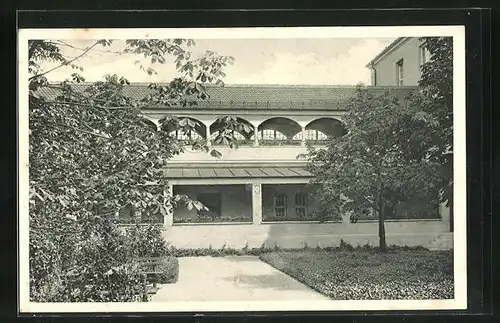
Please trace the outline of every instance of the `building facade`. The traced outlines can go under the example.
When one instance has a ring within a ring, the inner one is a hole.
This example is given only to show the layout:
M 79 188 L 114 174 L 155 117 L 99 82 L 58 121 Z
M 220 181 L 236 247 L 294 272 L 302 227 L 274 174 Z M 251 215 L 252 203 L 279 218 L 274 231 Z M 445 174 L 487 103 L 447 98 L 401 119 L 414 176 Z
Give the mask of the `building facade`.
M 411 37 L 400 37 L 390 44 L 365 66 L 371 70 L 371 86 L 416 86 L 421 76 L 421 66 L 430 60 L 430 53 L 424 48 L 423 43 L 419 38 Z
M 156 123 L 166 115 L 190 118 L 197 125 L 193 134 L 171 133 L 176 136 L 189 136 L 208 141 L 207 145 L 214 147 L 223 155 L 216 157 L 205 152 L 189 149 L 184 153 L 173 158 L 164 173 L 170 183 L 167 189 L 171 194 L 184 194 L 206 205 L 208 210 L 187 209 L 184 205 L 179 205 L 164 219 L 165 239 L 178 248 L 221 248 L 225 246 L 235 248 L 279 247 L 283 248 L 326 247 L 339 245 L 341 240 L 352 245 L 378 245 L 378 225 L 375 217 L 363 218 L 354 223 L 347 214 L 332 214 L 329 221 L 320 222 L 317 217 L 313 191 L 309 183 L 312 177 L 306 169 L 306 161 L 297 157 L 306 152 L 307 143 L 321 147 L 327 137 L 343 135 L 342 117 L 346 112 L 347 101 L 354 95 L 355 87 L 313 86 L 227 85 L 223 87 L 208 87 L 210 98 L 193 107 L 182 109 L 156 107 L 143 111 L 147 118 Z M 449 249 L 452 244 L 452 236 L 449 230 L 449 214 L 446 209 L 436 205 L 431 212 L 418 210 L 419 201 L 416 209 L 406 208 L 386 221 L 387 244 L 415 246 L 419 245 L 434 249 Z M 248 125 L 249 132 L 236 134 L 239 144 L 237 148 L 230 148 L 213 141 L 218 129 L 217 119 L 221 116 L 231 116 Z M 370 91 L 382 93 L 388 90 L 392 91 L 402 100 L 416 88 L 403 86 L 368 87 Z
M 345 132 L 342 120 L 348 102 L 356 92 L 354 86 L 238 85 L 227 85 L 222 87 L 210 86 L 206 89 L 210 97 L 194 106 L 182 108 L 155 106 L 142 111 L 155 127 L 159 127 L 159 120 L 167 115 L 185 118 L 195 125 L 190 133 L 171 132 L 171 136 L 204 140 L 208 146 L 216 148 L 222 155 L 217 156 L 187 147 L 185 152 L 172 158 L 164 172 L 169 184 L 165 189 L 171 194 L 183 194 L 206 205 L 207 210 L 188 209 L 185 205 L 174 206 L 166 217 L 155 220 L 165 227 L 164 234 L 166 240 L 177 248 L 245 248 L 274 247 L 289 248 L 338 246 L 343 241 L 352 245 L 378 245 L 378 223 L 375 215 L 369 214 L 353 222 L 350 215 L 341 213 L 322 216 L 322 222 L 318 218 L 313 187 L 309 184 L 313 176 L 306 170 L 306 161 L 297 157 L 307 152 L 307 145 L 324 146 L 326 138 L 342 136 Z M 386 239 L 388 245 L 421 246 L 431 249 L 451 249 L 453 244 L 453 235 L 450 231 L 450 211 L 440 204 L 429 208 L 429 203 L 417 199 L 392 212 L 386 221 Z M 402 102 L 414 90 L 420 76 L 420 66 L 429 56 L 421 50 L 421 42 L 415 38 L 398 38 L 371 61 L 368 66 L 372 71 L 372 85 L 367 89 L 379 95 L 391 90 Z M 229 116 L 246 125 L 245 130 L 234 134 L 238 141 L 237 147 L 231 148 L 215 141 L 221 126 L 221 116 Z M 147 84 L 131 84 L 124 87 L 124 94 L 139 99 L 145 98 L 150 90 Z M 125 224 L 138 214 L 129 209 L 122 209 L 119 214 Z

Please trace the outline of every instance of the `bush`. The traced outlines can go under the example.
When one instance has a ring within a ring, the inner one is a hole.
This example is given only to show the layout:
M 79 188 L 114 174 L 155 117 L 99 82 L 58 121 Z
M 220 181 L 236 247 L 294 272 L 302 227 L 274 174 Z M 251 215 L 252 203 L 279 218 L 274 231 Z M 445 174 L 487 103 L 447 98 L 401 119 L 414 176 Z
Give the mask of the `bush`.
M 210 256 L 214 257 L 235 256 L 255 255 L 256 257 L 262 253 L 280 249 L 278 247 L 272 248 L 263 247 L 259 248 L 249 248 L 246 246 L 240 249 L 223 247 L 219 249 L 214 249 L 211 247 L 207 248 L 189 249 L 177 249 L 173 247 L 170 250 L 171 255 L 177 257 L 195 257 Z
M 136 225 L 127 228 L 125 232 L 125 239 L 130 257 L 134 258 L 149 257 L 162 257 L 170 255 L 170 246 L 164 239 L 162 235 L 163 227 L 159 227 L 154 225 Z
M 151 225 L 144 226 L 140 225 L 130 227 L 123 231 L 110 219 L 90 217 L 70 223 L 61 223 L 52 230 L 53 235 L 39 234 L 38 230 L 32 230 L 30 237 L 30 297 L 32 301 L 43 302 L 123 302 L 140 300 L 142 289 L 142 281 L 139 270 L 133 274 L 122 271 L 126 267 L 134 263 L 134 259 L 142 257 L 166 257 L 170 255 L 169 246 L 161 234 L 161 228 Z M 178 276 L 178 264 L 172 265 L 176 260 L 171 258 L 165 266 L 164 281 L 171 281 Z M 40 219 L 36 219 L 36 224 L 41 223 Z
M 179 263 L 177 258 L 171 256 L 167 256 L 169 257 L 164 258 L 161 263 L 158 269 L 164 273 L 156 277 L 157 282 L 161 284 L 165 284 L 176 283 L 178 279 L 179 273 Z

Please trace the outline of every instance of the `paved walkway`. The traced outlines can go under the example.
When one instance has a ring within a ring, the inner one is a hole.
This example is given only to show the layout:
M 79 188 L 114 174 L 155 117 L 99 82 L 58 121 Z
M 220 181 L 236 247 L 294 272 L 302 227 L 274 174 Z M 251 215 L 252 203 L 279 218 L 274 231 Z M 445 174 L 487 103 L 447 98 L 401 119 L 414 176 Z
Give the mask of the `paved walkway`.
M 328 300 L 328 298 L 263 262 L 254 256 L 232 256 L 228 257 L 179 257 L 179 278 L 177 283 L 171 284 L 159 285 L 160 289 L 152 298 L 152 302 L 185 301 L 293 301 L 301 301 Z

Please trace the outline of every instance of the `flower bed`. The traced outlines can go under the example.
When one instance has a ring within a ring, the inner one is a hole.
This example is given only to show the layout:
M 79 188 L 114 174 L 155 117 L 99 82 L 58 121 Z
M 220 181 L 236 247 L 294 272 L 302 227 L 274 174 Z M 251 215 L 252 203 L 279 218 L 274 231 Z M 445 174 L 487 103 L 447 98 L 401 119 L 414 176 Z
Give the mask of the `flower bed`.
M 380 253 L 373 250 L 354 250 L 350 251 L 335 249 L 328 251 L 321 250 L 279 251 L 260 254 L 260 259 L 316 290 L 335 300 L 345 300 L 408 299 L 452 299 L 454 295 L 453 272 L 453 259 L 451 251 L 435 251 L 398 248 L 385 253 Z
M 174 224 L 185 223 L 183 224 L 190 223 L 211 223 L 234 222 L 252 222 L 252 218 L 240 216 L 241 217 L 216 217 L 204 216 L 200 216 L 196 218 L 186 218 L 176 217 L 174 216 L 173 222 Z
M 306 216 L 302 217 L 294 216 L 287 216 L 281 217 L 273 215 L 264 215 L 263 218 L 263 222 L 277 222 L 298 221 L 320 221 L 318 217 L 316 216 Z

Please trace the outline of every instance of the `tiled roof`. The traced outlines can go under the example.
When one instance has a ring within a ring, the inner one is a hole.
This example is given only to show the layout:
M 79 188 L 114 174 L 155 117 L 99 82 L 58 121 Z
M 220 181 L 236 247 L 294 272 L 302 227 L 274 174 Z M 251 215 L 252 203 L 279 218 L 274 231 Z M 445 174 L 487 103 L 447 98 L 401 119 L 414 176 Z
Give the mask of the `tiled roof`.
M 197 168 L 191 167 L 187 168 L 171 168 L 165 169 L 165 178 L 192 178 L 196 179 L 203 178 L 269 178 L 304 177 L 310 177 L 313 175 L 301 167 L 195 167 Z
M 207 91 L 210 97 L 206 100 L 198 101 L 198 108 L 208 108 L 212 109 L 217 108 L 238 108 L 261 109 L 277 108 L 290 109 L 310 109 L 343 110 L 345 104 L 354 94 L 355 86 L 321 86 L 299 85 L 226 85 L 222 87 L 208 86 Z M 144 83 L 133 83 L 124 87 L 124 95 L 136 99 L 142 99 L 148 95 L 152 90 L 147 88 L 148 84 Z M 403 98 L 416 88 L 412 87 L 368 87 L 368 90 L 381 94 L 388 90 L 390 91 L 394 90 L 399 97 Z M 58 94 L 58 90 L 53 88 L 44 87 L 37 90 L 37 94 L 48 99 L 53 99 Z M 73 87 L 83 91 L 89 84 L 78 84 Z M 150 108 L 166 108 L 156 106 Z

